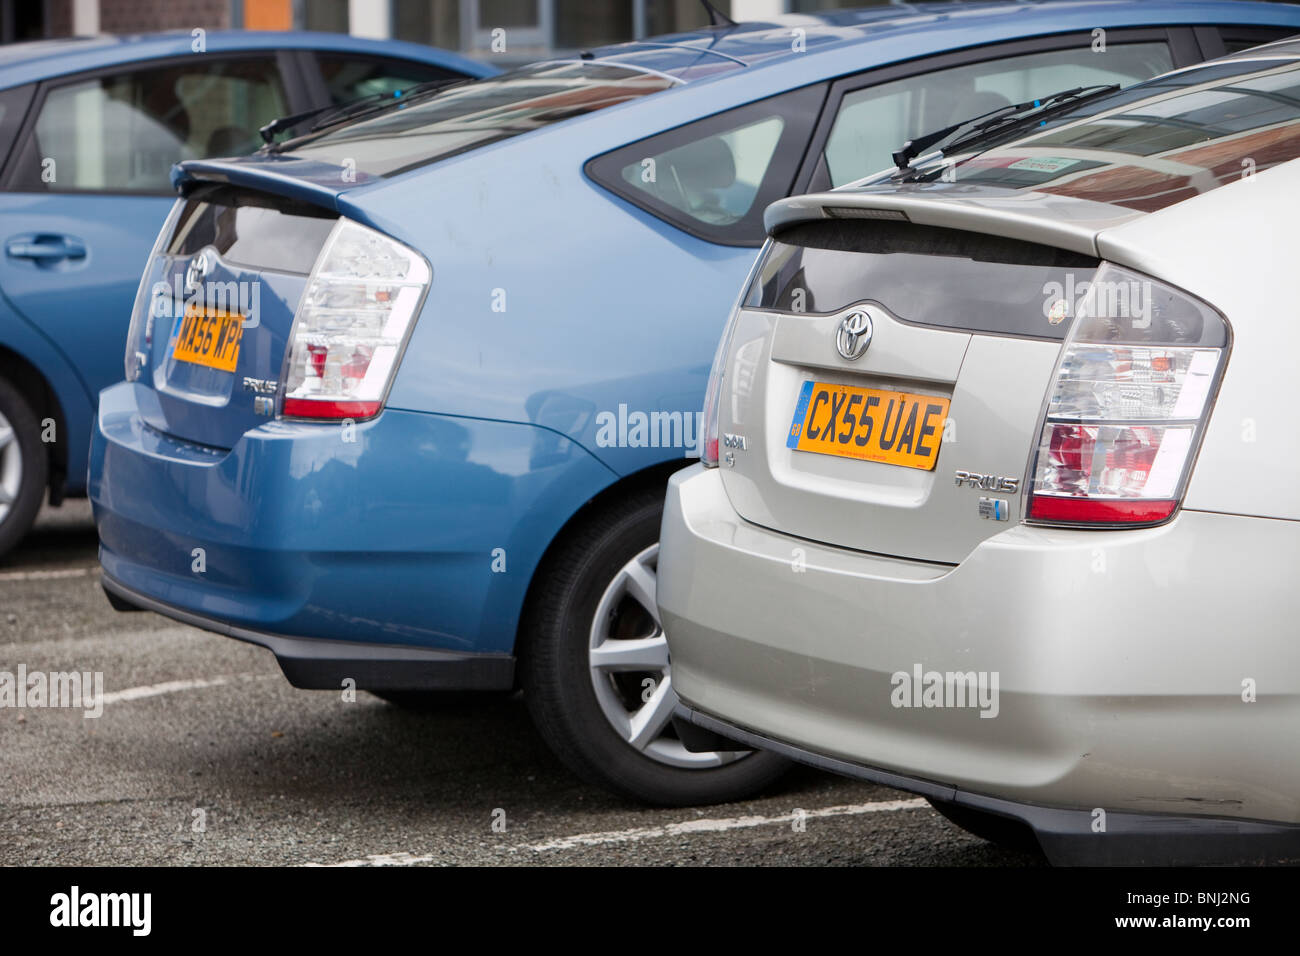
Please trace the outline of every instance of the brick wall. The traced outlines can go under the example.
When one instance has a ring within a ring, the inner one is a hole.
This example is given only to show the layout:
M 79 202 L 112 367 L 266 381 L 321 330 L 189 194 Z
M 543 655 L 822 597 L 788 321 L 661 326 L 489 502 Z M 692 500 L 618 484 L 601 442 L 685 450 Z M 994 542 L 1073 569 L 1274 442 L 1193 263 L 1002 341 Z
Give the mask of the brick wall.
M 209 29 L 224 29 L 230 26 L 230 0 L 100 0 L 100 31 L 104 33 L 134 33 L 181 29 L 189 30 L 198 27 Z
M 46 21 L 47 35 L 51 37 L 62 37 L 72 35 L 72 0 L 49 0 L 46 9 L 47 23 Z

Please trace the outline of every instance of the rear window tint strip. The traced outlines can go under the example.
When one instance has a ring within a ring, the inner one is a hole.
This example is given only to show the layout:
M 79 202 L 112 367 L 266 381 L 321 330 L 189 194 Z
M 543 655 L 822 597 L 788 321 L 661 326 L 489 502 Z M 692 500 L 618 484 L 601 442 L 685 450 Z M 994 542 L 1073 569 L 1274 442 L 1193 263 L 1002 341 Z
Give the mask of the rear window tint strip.
M 884 221 L 825 220 L 798 224 L 775 235 L 745 300 L 745 307 L 793 313 L 830 314 L 861 302 L 873 301 L 904 322 L 955 330 L 1053 340 L 1063 339 L 1077 304 L 1100 263 L 1096 258 L 1049 246 L 966 231 Z

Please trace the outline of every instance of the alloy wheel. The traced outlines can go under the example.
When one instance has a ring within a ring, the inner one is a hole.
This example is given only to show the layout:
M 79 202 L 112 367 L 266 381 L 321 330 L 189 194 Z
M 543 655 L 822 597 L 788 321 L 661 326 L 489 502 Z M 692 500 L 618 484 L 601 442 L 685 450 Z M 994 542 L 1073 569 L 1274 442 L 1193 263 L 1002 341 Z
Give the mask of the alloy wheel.
M 668 647 L 656 603 L 658 543 L 640 552 L 619 570 L 606 588 L 596 608 L 590 632 L 589 667 L 596 696 L 604 716 L 625 742 L 646 756 L 663 764 L 690 769 L 703 769 L 721 766 L 749 756 L 750 751 L 691 753 L 674 734 L 670 719 L 678 699 L 671 681 Z
M 23 469 L 22 451 L 16 432 L 6 417 L 0 412 L 0 523 L 7 518 L 13 503 L 17 498 L 21 488 Z

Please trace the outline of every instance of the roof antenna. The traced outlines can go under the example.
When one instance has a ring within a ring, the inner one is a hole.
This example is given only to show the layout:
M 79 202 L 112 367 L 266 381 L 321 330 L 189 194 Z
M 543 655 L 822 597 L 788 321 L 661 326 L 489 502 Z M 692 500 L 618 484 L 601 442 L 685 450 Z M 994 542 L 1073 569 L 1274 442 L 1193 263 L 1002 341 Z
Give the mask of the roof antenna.
M 710 27 L 733 27 L 738 24 L 719 10 L 708 0 L 699 0 L 709 16 L 709 23 Z

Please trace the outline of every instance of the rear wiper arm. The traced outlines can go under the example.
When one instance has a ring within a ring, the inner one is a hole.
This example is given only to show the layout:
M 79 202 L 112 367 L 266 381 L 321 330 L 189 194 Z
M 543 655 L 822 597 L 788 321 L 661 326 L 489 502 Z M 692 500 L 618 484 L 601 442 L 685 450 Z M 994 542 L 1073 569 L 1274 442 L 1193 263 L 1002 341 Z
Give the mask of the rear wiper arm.
M 1046 97 L 1005 106 L 909 141 L 891 156 L 899 170 L 907 170 L 912 160 L 926 151 L 950 139 L 963 130 L 970 131 L 948 145 L 947 149 L 968 145 L 995 131 L 1013 128 L 1031 119 L 1036 121 L 1042 118 L 1044 109 L 1068 106 L 1073 106 L 1084 100 L 1113 93 L 1121 88 L 1120 83 L 1072 88 Z
M 336 115 L 327 115 L 319 119 L 312 126 L 309 132 L 316 132 L 343 122 L 386 110 L 394 104 L 401 105 L 419 96 L 472 82 L 472 77 L 442 79 L 424 82 L 403 90 L 399 90 L 374 102 L 356 101 L 343 113 Z
M 342 104 L 330 104 L 275 119 L 259 128 L 258 133 L 267 145 L 273 144 L 275 136 L 282 132 L 320 115 L 344 110 L 348 110 L 374 102 L 381 98 L 386 98 L 395 95 L 390 93 L 376 93 Z
M 1074 108 L 1084 102 L 1109 95 L 1121 89 L 1120 83 L 1082 88 L 1042 100 L 1039 108 L 1028 114 L 1005 118 L 1001 121 L 957 139 L 943 147 L 943 153 L 956 152 L 995 134 L 1019 128 L 1027 124 L 1043 122 L 1052 115 Z
M 391 103 L 397 103 L 415 96 L 467 82 L 470 78 L 446 78 L 419 83 L 409 88 L 372 94 L 341 104 L 331 104 L 276 119 L 260 128 L 259 133 L 266 144 L 273 145 L 276 135 L 314 118 L 318 118 L 311 131 L 316 131 L 365 113 L 385 108 Z

